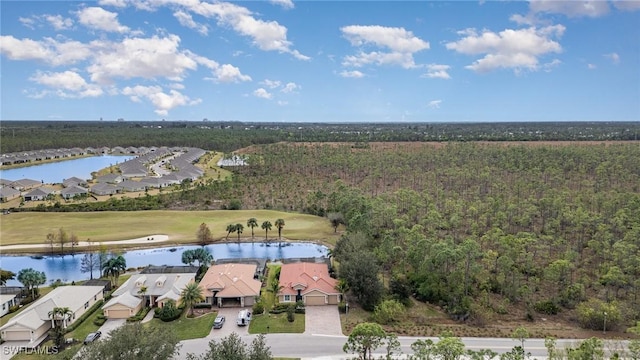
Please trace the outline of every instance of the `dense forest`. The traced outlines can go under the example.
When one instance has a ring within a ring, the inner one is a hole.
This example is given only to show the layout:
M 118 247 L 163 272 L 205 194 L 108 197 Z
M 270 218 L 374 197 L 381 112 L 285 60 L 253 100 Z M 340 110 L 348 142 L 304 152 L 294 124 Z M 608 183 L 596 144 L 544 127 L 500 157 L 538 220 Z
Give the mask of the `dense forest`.
M 58 211 L 165 208 L 180 209 L 211 209 L 223 207 L 265 208 L 304 212 L 327 217 L 346 226 L 346 231 L 331 252 L 340 265 L 339 275 L 355 290 L 363 286 L 367 291 L 353 291 L 364 308 L 374 311 L 385 298 L 404 302 L 409 296 L 441 306 L 454 318 L 481 325 L 506 312 L 522 311 L 517 317 L 530 320 L 563 312 L 587 329 L 624 328 L 640 318 L 640 143 L 635 141 L 529 142 L 456 141 L 444 142 L 411 142 L 406 138 L 401 142 L 370 142 L 359 139 L 345 143 L 331 142 L 281 142 L 250 146 L 237 151 L 247 157 L 250 165 L 231 168 L 233 174 L 230 179 L 196 184 L 183 191 L 146 197 L 44 209 Z M 478 134 L 483 127 L 479 125 L 469 132 Z M 284 131 L 270 129 L 266 134 Z
M 104 121 L 11 121 L 1 120 L 0 125 L 0 153 L 6 153 L 54 148 L 136 146 L 190 146 L 210 150 L 229 152 L 254 144 L 264 144 L 282 141 L 307 142 L 434 141 L 497 141 L 516 140 L 520 141 L 563 140 L 579 141 L 636 140 L 640 140 L 640 122 L 528 123 L 385 123 L 371 124 L 359 123 L 343 124 L 321 123 L 257 123 L 194 121 L 150 121 L 134 122 L 120 121 L 116 122 Z

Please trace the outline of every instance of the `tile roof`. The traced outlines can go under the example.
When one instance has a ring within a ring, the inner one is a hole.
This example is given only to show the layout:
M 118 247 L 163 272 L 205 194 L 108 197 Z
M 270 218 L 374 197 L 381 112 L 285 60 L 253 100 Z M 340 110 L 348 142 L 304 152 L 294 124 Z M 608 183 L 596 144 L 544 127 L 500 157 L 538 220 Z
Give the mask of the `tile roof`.
M 340 294 L 335 288 L 337 280 L 330 277 L 328 271 L 328 266 L 323 263 L 314 263 L 301 262 L 297 263 L 283 264 L 281 268 L 280 277 L 280 284 L 283 288 L 278 295 L 296 295 L 298 292 L 293 288 L 300 285 L 303 289 L 301 294 L 305 294 L 314 290 L 318 290 L 326 294 Z
M 204 297 L 209 297 L 213 296 L 213 291 L 218 291 L 216 296 L 224 298 L 235 297 L 258 296 L 262 285 L 260 281 L 254 279 L 254 275 L 256 270 L 256 265 L 248 264 L 229 263 L 225 264 L 214 265 L 209 268 L 200 282 Z

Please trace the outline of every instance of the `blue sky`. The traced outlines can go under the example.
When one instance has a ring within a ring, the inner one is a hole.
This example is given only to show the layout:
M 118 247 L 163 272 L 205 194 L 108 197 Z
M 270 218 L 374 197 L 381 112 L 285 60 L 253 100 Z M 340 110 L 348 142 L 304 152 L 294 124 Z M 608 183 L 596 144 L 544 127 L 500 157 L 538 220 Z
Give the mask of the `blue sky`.
M 175 120 L 321 122 L 640 121 L 640 9 L 640 1 L 601 0 L 591 1 L 294 1 L 286 0 L 231 2 L 194 0 L 106 0 L 98 1 L 1 1 L 0 68 L 1 72 L 1 101 L 0 120 Z

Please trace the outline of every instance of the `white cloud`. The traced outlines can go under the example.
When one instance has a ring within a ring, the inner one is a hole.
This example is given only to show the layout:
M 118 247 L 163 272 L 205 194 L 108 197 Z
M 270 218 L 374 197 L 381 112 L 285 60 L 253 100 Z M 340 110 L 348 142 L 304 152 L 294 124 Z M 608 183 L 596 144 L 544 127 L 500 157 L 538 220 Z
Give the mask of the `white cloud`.
M 439 109 L 441 104 L 444 101 L 439 99 L 438 100 L 434 100 L 430 101 L 427 103 L 427 107 L 431 109 Z
M 273 95 L 263 88 L 257 88 L 253 93 L 254 96 L 261 98 L 267 99 L 271 99 Z
M 170 110 L 178 106 L 193 105 L 200 103 L 201 99 L 192 100 L 187 96 L 173 89 L 167 93 L 163 92 L 162 88 L 158 86 L 143 86 L 139 85 L 132 87 L 126 87 L 122 90 L 122 94 L 130 97 L 131 100 L 135 102 L 140 102 L 145 98 L 155 106 L 155 113 L 161 116 L 166 116 Z
M 507 29 L 498 33 L 486 30 L 479 34 L 473 29 L 468 29 L 458 32 L 465 37 L 455 42 L 446 43 L 446 48 L 464 54 L 470 55 L 487 54 L 482 58 L 477 60 L 466 68 L 479 72 L 486 72 L 501 68 L 509 68 L 519 71 L 523 69 L 534 71 L 539 69 L 539 57 L 551 53 L 561 53 L 562 46 L 551 37 L 561 37 L 565 29 L 563 25 L 553 25 L 540 28 L 533 27 L 515 30 Z
M 250 81 L 252 80 L 250 76 L 242 74 L 238 68 L 229 64 L 225 64 L 213 70 L 216 77 L 217 82 L 225 83 Z
M 423 77 L 434 78 L 447 79 L 451 79 L 451 77 L 448 72 L 449 68 L 450 70 L 450 65 L 436 64 L 428 64 L 427 66 L 426 64 L 427 71 L 428 72 L 423 75 Z
M 208 35 L 208 28 L 206 25 L 195 22 L 190 14 L 185 12 L 180 9 L 173 14 L 180 24 L 189 28 L 193 29 L 197 31 L 203 35 Z
M 273 89 L 281 86 L 281 82 L 277 80 L 272 80 L 266 79 L 260 83 L 263 85 L 264 85 L 269 88 Z
M 117 18 L 117 13 L 108 11 L 98 7 L 89 7 L 81 9 L 77 12 L 78 18 L 80 23 L 90 28 L 105 31 L 123 33 L 129 32 L 129 28 L 120 24 Z
M 92 81 L 102 84 L 110 84 L 116 77 L 125 79 L 136 78 L 154 79 L 160 77 L 175 81 L 181 81 L 187 70 L 196 70 L 198 63 L 191 53 L 187 51 L 179 52 L 178 47 L 181 39 L 175 34 L 162 38 L 156 36 L 149 38 L 126 38 L 121 42 L 95 41 L 91 44 L 97 51 L 93 62 L 88 68 Z M 204 57 L 196 59 L 203 63 Z
M 99 0 L 98 3 L 99 5 L 104 6 L 111 6 L 115 7 L 122 8 L 127 6 L 127 0 Z
M 32 18 L 19 17 L 18 19 L 20 23 L 21 23 L 25 26 L 31 29 L 32 29 L 36 28 L 34 26 L 36 21 Z
M 89 84 L 77 73 L 73 71 L 65 71 L 63 72 L 46 73 L 40 72 L 37 73 L 28 80 L 30 80 L 39 84 L 55 89 L 55 95 L 60 97 L 71 98 L 96 97 L 103 94 L 102 88 L 94 84 Z M 47 92 L 43 92 L 38 97 L 42 95 Z
M 284 8 L 285 9 L 292 9 L 294 8 L 294 4 L 292 0 L 268 0 L 273 4 L 278 5 Z
M 411 68 L 416 67 L 413 56 L 414 53 L 424 50 L 429 49 L 430 43 L 417 37 L 413 33 L 402 28 L 392 27 L 386 27 L 375 25 L 370 26 L 350 25 L 341 28 L 343 35 L 352 45 L 360 48 L 370 46 L 389 50 L 389 52 L 381 52 L 373 51 L 368 53 L 361 50 L 357 55 L 346 56 L 342 65 L 359 67 L 367 64 L 388 65 L 399 65 L 405 68 Z
M 365 76 L 361 71 L 355 70 L 353 71 L 343 71 L 338 74 L 342 77 L 349 78 L 361 78 Z
M 634 0 L 613 0 L 612 2 L 615 7 L 621 10 L 629 11 L 633 11 L 640 10 L 640 1 Z
M 92 55 L 92 51 L 89 45 L 74 41 L 60 42 L 51 38 L 45 38 L 41 41 L 37 41 L 30 39 L 18 39 L 10 35 L 8 36 L 0 36 L 0 53 L 12 60 L 32 60 L 41 61 L 55 66 L 72 64 L 88 58 Z
M 294 91 L 300 89 L 300 86 L 292 82 L 288 82 L 281 90 L 281 92 L 285 93 L 289 93 Z
M 60 15 L 44 15 L 45 19 L 52 25 L 55 30 L 65 30 L 71 28 L 73 25 L 73 20 L 69 18 L 64 18 Z
M 620 58 L 618 54 L 614 52 L 615 53 L 604 54 L 603 56 L 611 60 L 613 64 L 619 64 L 620 62 Z
M 594 64 L 589 63 L 588 65 L 587 63 L 587 68 L 590 70 L 594 70 L 598 67 Z
M 548 13 L 563 14 L 569 17 L 598 17 L 606 14 L 610 11 L 608 2 L 604 0 L 575 0 L 569 1 L 547 0 L 529 0 L 529 8 L 532 13 Z

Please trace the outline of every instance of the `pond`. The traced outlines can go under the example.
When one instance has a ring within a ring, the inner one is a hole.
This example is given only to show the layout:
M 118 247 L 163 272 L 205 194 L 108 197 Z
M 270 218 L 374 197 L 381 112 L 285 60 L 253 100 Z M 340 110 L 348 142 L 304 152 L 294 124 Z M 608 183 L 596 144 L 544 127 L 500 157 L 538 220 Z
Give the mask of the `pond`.
M 86 180 L 91 179 L 91 172 L 97 171 L 104 168 L 121 163 L 134 158 L 134 156 L 120 155 L 104 155 L 102 156 L 95 156 L 56 162 L 4 170 L 0 170 L 0 178 L 13 181 L 27 178 L 39 181 L 48 184 L 62 183 L 64 180 L 75 176 L 81 179 Z
M 322 257 L 327 255 L 328 247 L 308 242 L 274 242 L 269 244 L 261 242 L 253 242 L 251 243 L 226 243 L 209 245 L 205 247 L 216 259 L 239 258 L 264 258 L 272 260 L 313 257 Z M 17 274 L 20 270 L 28 267 L 45 272 L 48 284 L 57 279 L 67 282 L 89 279 L 89 274 L 80 272 L 80 266 L 83 253 L 73 255 L 59 256 L 46 256 L 40 259 L 28 256 L 0 256 L 0 265 L 3 270 L 8 270 Z M 128 268 L 135 267 L 143 267 L 149 265 L 183 265 L 181 259 L 182 251 L 199 248 L 200 246 L 187 246 L 167 247 L 129 251 L 123 254 Z M 16 280 L 11 280 L 6 285 L 19 287 L 20 283 Z

